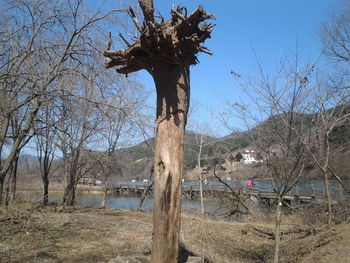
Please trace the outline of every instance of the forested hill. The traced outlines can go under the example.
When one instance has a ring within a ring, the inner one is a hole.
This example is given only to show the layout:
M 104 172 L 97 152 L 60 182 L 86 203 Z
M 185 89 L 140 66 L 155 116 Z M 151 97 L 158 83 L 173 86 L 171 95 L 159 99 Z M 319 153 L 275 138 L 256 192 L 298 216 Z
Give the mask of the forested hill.
M 202 151 L 201 160 L 202 165 L 210 164 L 231 159 L 235 156 L 237 152 L 249 149 L 259 152 L 259 148 L 255 146 L 252 138 L 259 140 L 270 140 L 275 135 L 273 132 L 277 117 L 273 118 L 264 121 L 249 131 L 233 133 L 221 138 L 206 136 L 190 131 L 186 131 L 185 138 L 184 164 L 185 170 L 190 170 L 196 167 L 197 163 L 200 137 L 203 137 L 205 141 Z M 114 170 L 111 176 L 117 179 L 123 178 L 128 179 L 140 179 L 149 177 L 153 166 L 153 152 L 155 141 L 153 137 L 143 142 L 128 148 L 121 149 L 114 163 Z M 350 168 L 350 163 L 346 161 L 350 158 L 349 141 L 350 143 L 350 120 L 346 119 L 333 129 L 330 138 L 331 145 L 339 149 L 332 154 L 331 161 L 338 173 L 345 174 Z M 37 176 L 40 179 L 37 162 L 37 157 L 28 155 L 23 155 L 20 159 L 20 167 L 23 171 L 31 174 L 31 177 Z M 298 115 L 300 125 L 307 125 L 313 116 L 307 115 Z M 60 177 L 60 169 L 57 169 L 55 177 Z M 53 166 L 59 166 L 60 161 L 58 159 Z M 315 165 L 311 165 L 308 169 L 316 169 Z M 97 152 L 94 154 L 103 154 Z M 314 174 L 318 173 L 315 170 Z
M 260 123 L 249 131 L 233 133 L 221 138 L 212 137 L 208 136 L 204 136 L 206 142 L 211 143 L 203 147 L 202 152 L 201 161 L 202 165 L 209 164 L 219 160 L 223 161 L 233 157 L 238 151 L 242 151 L 246 149 L 252 149 L 259 152 L 259 148 L 253 143 L 253 138 L 257 141 L 261 140 L 273 142 L 273 136 L 276 136 L 275 132 L 276 126 L 281 119 L 280 116 L 274 116 Z M 135 146 L 123 149 L 120 155 L 120 159 L 122 163 L 122 173 L 127 177 L 138 176 L 144 178 L 149 172 L 153 164 L 153 158 L 154 137 Z M 344 160 L 350 157 L 350 120 L 347 118 L 342 121 L 332 130 L 329 140 L 332 148 L 338 148 L 332 152 L 331 161 L 336 170 L 338 168 L 338 173 L 343 174 L 350 170 L 350 166 Z M 191 131 L 186 131 L 185 138 L 185 147 L 184 157 L 186 170 L 193 169 L 197 164 L 199 146 L 198 142 L 202 135 Z M 296 125 L 300 127 L 308 127 L 314 115 L 300 114 L 294 115 Z M 315 169 L 314 174 L 317 174 L 315 165 L 311 165 L 309 169 Z M 342 162 L 342 165 L 337 165 Z
M 136 176 L 138 178 L 147 178 L 148 175 L 153 164 L 153 151 L 155 140 L 152 138 L 146 141 L 131 147 L 121 150 L 118 162 L 120 162 L 121 171 L 124 176 L 131 178 Z M 204 136 L 205 140 L 204 146 L 202 150 L 201 161 L 203 165 L 209 164 L 215 161 L 228 159 L 230 155 L 244 148 L 250 147 L 252 142 L 246 132 L 232 134 L 221 138 L 219 138 L 208 136 Z M 199 145 L 201 134 L 195 133 L 191 131 L 186 131 L 184 142 L 184 164 L 185 170 L 193 169 L 197 164 Z M 209 141 L 210 144 L 206 145 Z

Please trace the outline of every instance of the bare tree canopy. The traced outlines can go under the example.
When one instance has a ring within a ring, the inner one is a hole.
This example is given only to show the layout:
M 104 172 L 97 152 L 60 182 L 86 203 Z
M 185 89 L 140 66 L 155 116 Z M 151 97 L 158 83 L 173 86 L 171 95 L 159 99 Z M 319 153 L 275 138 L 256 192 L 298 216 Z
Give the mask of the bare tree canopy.
M 99 11 L 93 12 L 88 11 L 82 0 L 60 1 L 56 0 L 50 1 L 46 0 L 30 1 L 16 0 L 12 1 L 3 1 L 0 7 L 0 24 L 1 28 L 0 41 L 0 203 L 4 180 L 11 167 L 12 163 L 21 150 L 36 133 L 34 124 L 39 121 L 43 106 L 47 104 L 51 106 L 61 81 L 69 76 L 84 76 L 92 67 L 92 57 L 96 55 L 101 37 L 101 31 L 98 22 L 103 20 L 117 10 L 103 13 Z M 12 129 L 12 120 L 16 120 L 16 129 Z
M 338 14 L 333 16 L 333 18 L 330 23 L 323 26 L 321 32 L 321 40 L 323 44 L 323 50 L 324 54 L 336 60 L 337 61 L 350 63 L 350 1 L 343 1 L 346 2 L 343 10 Z

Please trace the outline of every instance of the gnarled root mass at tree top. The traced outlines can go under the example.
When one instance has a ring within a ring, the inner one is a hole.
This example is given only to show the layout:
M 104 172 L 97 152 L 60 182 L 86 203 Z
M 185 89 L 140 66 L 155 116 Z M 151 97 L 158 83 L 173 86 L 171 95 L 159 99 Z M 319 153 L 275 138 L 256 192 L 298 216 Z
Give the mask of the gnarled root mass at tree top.
M 192 65 L 198 63 L 196 55 L 199 52 L 211 53 L 208 49 L 201 45 L 207 38 L 210 38 L 210 34 L 214 26 L 213 24 L 200 24 L 207 19 L 213 19 L 213 16 L 205 11 L 201 5 L 195 11 L 188 15 L 185 7 L 179 7 L 171 10 L 171 14 L 172 18 L 166 21 L 161 17 L 159 22 L 154 21 L 153 7 L 145 6 L 144 1 L 139 1 L 143 11 L 145 20 L 141 25 L 137 19 L 131 7 L 128 12 L 140 34 L 138 38 L 134 37 L 135 43 L 131 44 L 120 34 L 120 36 L 126 44 L 128 48 L 121 50 L 106 50 L 103 55 L 107 57 L 106 68 L 118 66 L 117 71 L 122 74 L 126 74 L 143 69 L 148 70 L 151 74 L 160 61 L 172 64 L 183 64 Z

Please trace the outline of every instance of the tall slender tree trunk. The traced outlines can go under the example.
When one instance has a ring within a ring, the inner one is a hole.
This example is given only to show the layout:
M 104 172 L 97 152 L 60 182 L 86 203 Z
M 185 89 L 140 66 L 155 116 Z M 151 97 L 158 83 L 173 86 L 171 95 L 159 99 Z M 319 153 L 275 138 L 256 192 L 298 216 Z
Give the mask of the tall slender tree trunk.
M 199 179 L 200 193 L 200 197 L 201 209 L 201 213 L 204 214 L 204 207 L 203 192 L 203 180 L 201 172 L 199 172 Z
M 183 172 L 183 152 L 184 134 L 189 103 L 189 67 L 178 65 L 165 65 L 154 72 L 153 76 L 155 80 L 157 92 L 157 132 L 155 152 L 154 174 L 155 174 L 154 186 L 155 192 L 154 198 L 153 219 L 153 228 L 152 263 L 177 263 L 179 254 L 181 199 L 182 191 L 181 187 Z
M 108 176 L 106 173 L 105 179 L 104 194 L 103 193 L 102 207 L 106 207 L 107 201 L 108 184 Z M 109 168 L 108 171 L 109 173 Z
M 10 189 L 11 173 L 7 176 L 7 177 L 5 185 L 5 206 L 7 207 L 9 204 Z
M 5 205 L 7 206 L 12 203 L 15 199 L 16 193 L 17 173 L 18 161 L 19 156 L 16 156 L 13 160 L 11 164 L 10 168 L 8 171 L 7 180 L 5 189 L 6 193 L 5 200 Z
M 43 185 L 43 204 L 44 206 L 48 205 L 49 182 L 49 178 L 51 165 L 52 159 L 50 159 L 50 155 L 48 150 L 48 141 L 46 141 L 45 150 L 42 157 L 41 154 L 39 158 L 40 169 Z
M 199 173 L 199 178 L 200 194 L 201 209 L 201 213 L 204 214 L 204 210 L 203 193 L 203 180 L 201 172 L 201 161 L 200 161 L 202 150 L 202 142 L 200 146 L 199 145 L 199 150 L 197 164 L 199 171 L 198 169 Z
M 17 178 L 17 174 L 18 162 L 19 156 L 18 156 L 14 159 L 12 167 L 10 171 L 11 175 L 10 180 L 9 190 L 10 192 L 9 199 L 9 203 L 13 203 L 14 202 L 16 198 L 16 194 Z
M 75 171 L 72 171 L 70 170 L 65 173 L 65 181 L 64 194 L 62 204 L 64 206 L 73 206 L 75 201 Z
M 44 206 L 48 205 L 48 201 L 49 187 L 49 183 L 48 174 L 42 176 L 44 192 L 43 193 L 43 204 Z
M 0 205 L 2 205 L 3 193 L 4 181 L 4 177 L 0 175 Z
M 278 195 L 276 210 L 276 214 L 275 233 L 275 240 L 274 259 L 273 263 L 277 263 L 279 262 L 280 246 L 280 231 L 282 215 L 282 199 L 280 195 Z
M 331 189 L 327 171 L 326 169 L 322 172 L 324 172 L 325 188 L 326 197 L 327 201 L 327 213 L 328 211 L 327 223 L 330 224 L 332 223 L 332 202 Z
M 79 171 L 78 166 L 80 155 L 80 149 L 77 149 L 73 150 L 69 160 L 67 156 L 63 157 L 65 158 L 64 168 L 65 172 L 64 189 L 64 193 L 62 205 L 65 206 L 73 206 L 75 201 L 76 181 L 77 180 Z

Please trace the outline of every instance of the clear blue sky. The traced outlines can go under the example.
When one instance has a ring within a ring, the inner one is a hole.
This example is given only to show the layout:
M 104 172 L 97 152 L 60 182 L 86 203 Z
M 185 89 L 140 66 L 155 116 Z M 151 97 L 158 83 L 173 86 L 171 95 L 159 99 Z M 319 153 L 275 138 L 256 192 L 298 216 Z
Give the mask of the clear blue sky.
M 208 120 L 211 116 L 204 108 L 217 108 L 223 105 L 225 99 L 229 99 L 233 102 L 239 101 L 243 94 L 236 85 L 229 71 L 233 70 L 241 74 L 254 74 L 256 66 L 253 50 L 267 71 L 273 72 L 278 65 L 280 58 L 287 56 L 294 52 L 297 40 L 305 59 L 313 59 L 319 56 L 321 48 L 318 33 L 321 24 L 327 21 L 332 13 L 338 9 L 341 0 L 224 0 L 217 1 L 209 0 L 185 0 L 181 1 L 159 0 L 154 0 L 155 8 L 166 18 L 170 17 L 169 12 L 173 4 L 187 6 L 189 13 L 196 9 L 199 5 L 203 5 L 207 11 L 213 14 L 217 20 L 211 21 L 217 25 L 212 33 L 212 37 L 204 44 L 215 54 L 211 56 L 204 54 L 199 55 L 200 63 L 191 68 L 191 96 L 192 104 L 199 104 L 193 117 L 202 121 Z M 155 91 L 153 81 L 147 72 L 143 71 L 138 74 L 140 78 L 149 89 L 154 91 L 150 104 L 155 107 Z M 104 9 L 120 8 L 115 0 L 105 0 L 100 2 L 91 0 L 91 4 L 99 8 L 103 5 Z
M 256 67 L 255 53 L 267 72 L 273 72 L 278 65 L 280 58 L 291 55 L 295 50 L 297 44 L 305 60 L 314 59 L 320 55 L 321 48 L 318 33 L 320 26 L 330 18 L 331 14 L 339 8 L 340 0 L 334 0 L 223 0 L 219 1 L 207 0 L 196 1 L 192 0 L 175 1 L 163 0 L 154 0 L 155 7 L 165 18 L 169 18 L 169 13 L 171 6 L 180 4 L 187 7 L 190 13 L 202 4 L 205 9 L 216 17 L 216 21 L 210 21 L 217 25 L 212 33 L 212 37 L 204 44 L 215 54 L 211 56 L 204 54 L 199 55 L 200 63 L 191 68 L 191 100 L 201 105 L 201 109 L 196 110 L 196 118 L 206 121 L 208 113 L 205 111 L 205 107 L 216 108 L 223 104 L 223 100 L 229 98 L 233 101 L 238 101 L 243 94 L 236 86 L 230 73 L 231 69 L 241 74 L 254 74 Z M 141 72 L 140 76 L 148 88 L 154 89 L 153 79 L 145 72 Z

